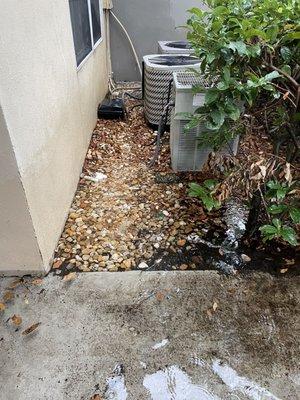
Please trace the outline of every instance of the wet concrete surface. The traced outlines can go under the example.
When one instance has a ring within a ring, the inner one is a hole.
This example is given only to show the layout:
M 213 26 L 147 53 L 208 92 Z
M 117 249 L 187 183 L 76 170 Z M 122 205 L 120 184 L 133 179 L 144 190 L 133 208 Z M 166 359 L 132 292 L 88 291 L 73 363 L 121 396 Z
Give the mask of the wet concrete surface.
M 50 275 L 38 284 L 33 284 L 30 278 L 12 290 L 14 298 L 6 303 L 6 308 L 1 314 L 0 341 L 0 400 L 88 400 L 92 398 L 107 400 L 145 400 L 280 399 L 295 400 L 300 399 L 299 338 L 299 276 L 273 276 L 267 273 L 251 272 L 245 276 L 226 276 L 213 271 L 142 272 L 133 271 L 125 273 L 79 273 L 74 281 L 67 282 L 56 276 Z M 14 278 L 3 278 L 0 282 L 1 298 Z M 42 323 L 31 334 L 21 335 L 26 328 L 37 322 Z M 16 326 L 9 319 L 14 314 L 22 316 L 22 325 Z

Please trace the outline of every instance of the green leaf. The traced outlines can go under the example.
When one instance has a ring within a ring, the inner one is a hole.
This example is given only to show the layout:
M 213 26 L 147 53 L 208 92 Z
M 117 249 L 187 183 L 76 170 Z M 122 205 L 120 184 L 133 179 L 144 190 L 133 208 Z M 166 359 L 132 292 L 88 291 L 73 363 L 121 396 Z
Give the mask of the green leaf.
M 281 226 L 281 222 L 278 218 L 274 218 L 273 220 L 272 218 L 272 222 L 274 226 L 275 226 L 277 230 L 280 230 Z
M 293 246 L 298 246 L 297 235 L 294 229 L 290 227 L 284 226 L 281 231 L 281 235 L 283 239 Z
M 223 78 L 226 83 L 228 83 L 230 79 L 230 71 L 229 67 L 225 66 L 223 69 Z
M 269 82 L 276 78 L 277 78 L 281 75 L 276 71 L 272 71 L 272 72 L 267 74 L 267 75 L 264 76 L 264 80 L 268 81 Z
M 194 7 L 186 11 L 189 13 L 197 16 L 201 18 L 203 15 L 203 11 L 200 9 L 196 7 Z
M 266 31 L 266 36 L 269 41 L 273 42 L 275 41 L 279 31 L 279 29 L 277 25 L 276 25 L 269 27 Z
M 228 115 L 228 117 L 234 121 L 237 121 L 240 117 L 241 113 L 241 109 L 236 104 L 232 103 L 228 103 L 225 110 Z
M 286 34 L 283 38 L 283 41 L 298 40 L 300 39 L 300 31 L 298 32 L 294 32 Z
M 287 206 L 282 204 L 276 205 L 278 204 L 274 204 L 269 207 L 268 208 L 268 212 L 271 214 L 280 214 L 287 210 Z
M 279 184 L 277 181 L 268 181 L 267 183 L 267 187 L 271 189 L 276 189 L 281 188 L 280 182 Z
M 258 229 L 265 235 L 269 235 L 271 234 L 273 235 L 277 234 L 277 228 L 272 225 L 264 225 Z
M 189 186 L 189 190 L 188 192 L 189 196 L 193 197 L 197 197 L 200 199 L 207 210 L 210 211 L 214 208 L 218 208 L 221 204 L 215 199 L 214 199 L 211 193 L 210 194 L 211 190 L 210 188 L 214 188 L 216 184 L 217 181 L 213 180 L 207 180 L 203 183 L 206 187 L 200 185 L 196 183 L 190 183 Z
M 300 209 L 296 207 L 292 207 L 289 211 L 289 214 L 292 220 L 295 224 L 299 224 L 300 222 Z
M 206 92 L 205 97 L 205 104 L 209 104 L 208 105 L 216 101 L 219 97 L 219 92 L 215 89 L 210 89 Z
M 261 54 L 261 48 L 259 44 L 255 44 L 257 45 L 248 46 L 247 51 L 248 51 L 248 55 L 251 57 L 259 57 Z
M 195 183 L 191 183 L 189 186 L 189 193 L 188 191 L 189 196 L 194 197 L 200 197 L 205 196 L 207 195 L 207 191 L 201 186 Z
M 204 196 L 202 199 L 203 203 L 205 207 L 208 211 L 211 211 L 215 206 L 214 199 L 213 201 L 212 197 L 208 196 Z
M 212 190 L 215 188 L 218 183 L 218 181 L 214 179 L 208 179 L 204 181 L 203 184 L 207 189 L 211 191 Z
M 247 48 L 244 42 L 240 41 L 235 41 L 237 42 L 230 42 L 228 46 L 231 50 L 236 51 L 237 51 L 238 54 L 242 56 L 247 54 Z
M 213 13 L 216 17 L 217 16 L 224 14 L 227 14 L 229 10 L 228 9 L 227 7 L 223 6 L 219 6 L 213 9 Z
M 225 112 L 223 110 L 215 109 L 217 110 L 213 110 L 210 115 L 215 125 L 219 127 L 220 126 L 224 123 L 225 117 Z
M 290 49 L 290 48 L 283 46 L 282 48 L 281 46 L 280 53 L 281 55 L 284 60 L 284 61 L 288 62 L 290 61 L 292 57 L 292 53 Z
M 288 190 L 289 189 L 284 188 L 280 188 L 278 189 L 277 190 L 276 195 L 278 200 L 283 200 L 285 197 Z
M 283 65 L 281 68 L 281 70 L 291 76 L 292 75 L 291 68 L 289 65 Z

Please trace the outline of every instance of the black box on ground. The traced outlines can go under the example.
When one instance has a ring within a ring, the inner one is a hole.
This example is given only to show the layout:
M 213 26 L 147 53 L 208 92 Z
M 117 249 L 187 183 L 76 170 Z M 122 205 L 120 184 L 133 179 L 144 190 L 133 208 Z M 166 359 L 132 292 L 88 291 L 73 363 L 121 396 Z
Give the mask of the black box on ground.
M 113 99 L 105 98 L 103 102 L 98 106 L 98 118 L 113 119 L 123 119 L 125 116 L 125 108 L 123 100 L 121 98 L 117 98 Z

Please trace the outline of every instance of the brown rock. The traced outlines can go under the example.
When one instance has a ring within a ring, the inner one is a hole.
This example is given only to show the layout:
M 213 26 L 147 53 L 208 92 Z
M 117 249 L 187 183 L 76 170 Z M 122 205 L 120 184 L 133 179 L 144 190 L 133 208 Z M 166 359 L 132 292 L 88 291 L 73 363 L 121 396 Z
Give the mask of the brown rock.
M 186 264 L 181 264 L 179 268 L 181 269 L 179 270 L 184 270 L 188 269 L 189 266 Z

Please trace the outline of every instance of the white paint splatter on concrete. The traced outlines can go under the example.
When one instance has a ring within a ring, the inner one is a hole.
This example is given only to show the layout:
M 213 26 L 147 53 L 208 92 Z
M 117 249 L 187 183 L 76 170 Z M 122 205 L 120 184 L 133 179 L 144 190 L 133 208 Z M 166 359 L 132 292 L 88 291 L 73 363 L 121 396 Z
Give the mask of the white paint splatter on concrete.
M 160 343 L 158 343 L 153 346 L 152 347 L 153 350 L 156 350 L 165 346 L 169 343 L 169 340 L 167 339 L 162 340 Z
M 256 383 L 251 381 L 244 377 L 239 376 L 235 370 L 229 366 L 223 363 L 219 360 L 215 360 L 213 363 L 212 368 L 215 374 L 219 376 L 226 385 L 232 390 L 239 391 L 253 400 L 281 400 L 275 396 L 266 389 L 261 387 Z
M 162 370 L 150 375 L 146 375 L 143 382 L 144 387 L 151 393 L 151 400 L 216 400 L 220 399 L 199 385 L 194 385 L 188 375 L 177 366 L 171 366 L 163 370 Z

